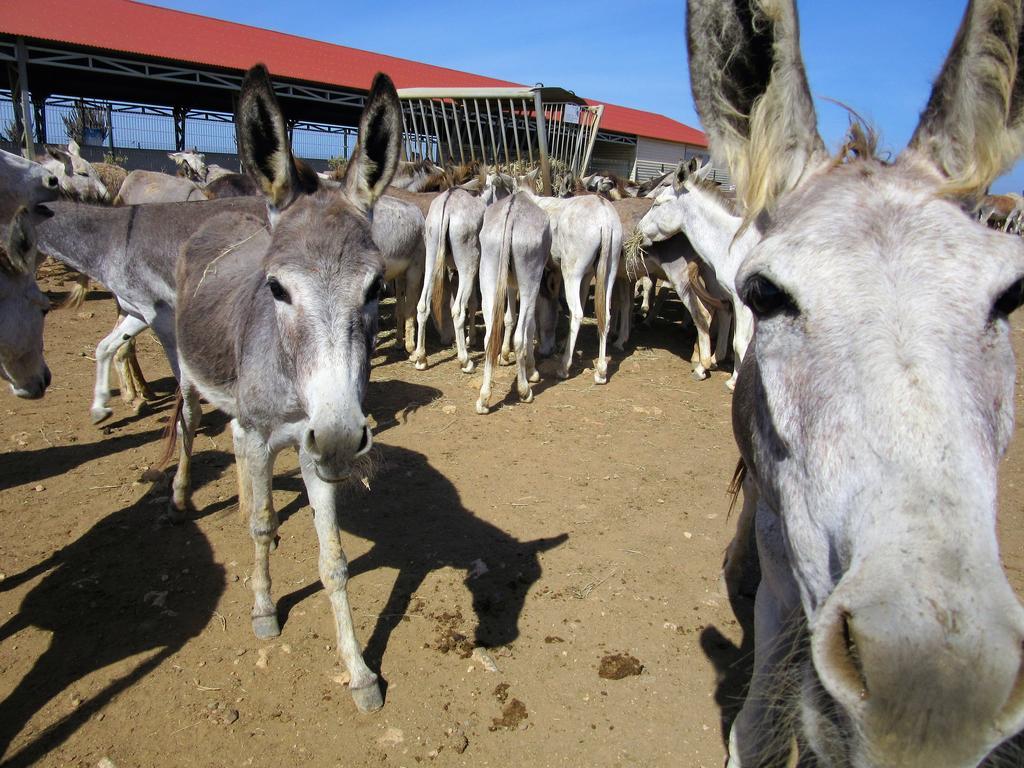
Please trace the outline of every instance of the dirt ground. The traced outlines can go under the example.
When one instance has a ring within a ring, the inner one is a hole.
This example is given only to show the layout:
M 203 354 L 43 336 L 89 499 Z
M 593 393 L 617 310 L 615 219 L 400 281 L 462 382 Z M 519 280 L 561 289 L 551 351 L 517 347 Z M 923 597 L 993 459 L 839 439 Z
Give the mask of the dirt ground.
M 430 370 L 417 373 L 386 331 L 374 363 L 368 401 L 385 465 L 368 491 L 349 491 L 339 508 L 351 567 L 350 595 L 368 662 L 387 681 L 384 710 L 360 716 L 342 683 L 329 604 L 320 593 L 315 532 L 292 452 L 278 461 L 274 497 L 282 519 L 280 546 L 270 561 L 283 635 L 260 643 L 249 629 L 251 539 L 239 518 L 227 420 L 206 407 L 194 468 L 196 514 L 180 527 L 160 525 L 167 484 L 150 479 L 172 403 L 173 381 L 154 337 L 140 339 L 140 358 L 161 399 L 135 416 L 115 399 L 113 417 L 99 428 L 89 422 L 93 346 L 113 324 L 112 304 L 96 292 L 81 311 L 53 311 L 47 321 L 47 357 L 55 380 L 44 401 L 28 402 L 0 392 L 0 752 L 9 766 L 95 766 L 106 757 L 119 768 L 150 766 L 720 766 L 724 755 L 722 724 L 738 705 L 750 659 L 749 636 L 717 583 L 721 557 L 732 531 L 725 490 L 736 461 L 725 372 L 699 383 L 689 377 L 690 337 L 672 312 L 614 358 L 607 386 L 593 386 L 594 327 L 585 326 L 572 378 L 563 382 L 546 375 L 528 406 L 511 397 L 512 369 L 500 368 L 490 416 L 474 414 L 479 376 L 461 374 L 453 351 L 430 347 Z M 1017 436 L 1001 475 L 1001 531 L 1005 566 L 1020 594 L 1024 580 L 1024 440 Z M 63 296 L 59 282 L 43 282 L 54 300 Z M 1024 320 L 1013 333 L 1020 356 Z

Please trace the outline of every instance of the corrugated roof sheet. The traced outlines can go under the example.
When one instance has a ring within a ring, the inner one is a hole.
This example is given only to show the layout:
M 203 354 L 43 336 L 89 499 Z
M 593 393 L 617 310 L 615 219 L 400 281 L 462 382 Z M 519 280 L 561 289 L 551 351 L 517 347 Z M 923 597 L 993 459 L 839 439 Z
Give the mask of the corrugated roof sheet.
M 244 70 L 258 62 L 265 63 L 273 75 L 284 78 L 365 90 L 378 70 L 388 73 L 398 87 L 506 87 L 520 84 L 222 20 L 126 0 L 3 0 L 0 4 L 0 32 L 13 35 L 215 67 Z M 617 132 L 704 146 L 708 143 L 703 132 L 658 114 L 607 104 L 601 128 Z

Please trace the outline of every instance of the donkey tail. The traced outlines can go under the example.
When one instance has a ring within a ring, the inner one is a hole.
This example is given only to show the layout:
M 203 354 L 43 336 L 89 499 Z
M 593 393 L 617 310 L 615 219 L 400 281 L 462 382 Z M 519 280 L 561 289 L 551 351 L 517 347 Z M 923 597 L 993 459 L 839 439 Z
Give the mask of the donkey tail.
M 85 274 L 77 273 L 73 279 L 74 281 L 67 298 L 60 304 L 60 309 L 79 309 L 83 304 L 88 294 L 89 278 Z
M 503 340 L 505 307 L 507 299 L 509 271 L 510 267 L 512 242 L 512 227 L 511 214 L 513 205 L 511 203 L 507 208 L 503 225 L 502 238 L 498 266 L 496 288 L 489 335 L 486 342 L 486 359 L 493 365 L 497 363 Z
M 607 282 L 612 254 L 611 253 L 611 229 L 605 226 L 601 226 L 601 241 L 596 272 L 595 301 L 595 311 L 599 334 L 603 337 L 606 332 L 609 314 L 607 290 Z
M 170 461 L 174 454 L 176 446 L 178 427 L 183 411 L 183 396 L 180 387 L 176 391 L 176 395 L 174 411 L 165 428 L 162 436 L 163 446 L 163 451 L 157 462 L 157 467 L 162 470 Z
M 431 307 L 435 325 L 439 330 L 442 326 L 442 319 L 444 286 L 443 277 L 445 266 L 450 214 L 447 207 L 452 195 L 448 192 L 442 204 L 442 211 L 434 267 L 429 277 L 431 288 Z
M 689 288 L 706 307 L 712 308 L 718 310 L 724 309 L 728 306 L 725 302 L 710 294 L 707 290 L 700 275 L 700 268 L 696 261 L 692 261 L 687 264 L 687 271 L 689 282 Z

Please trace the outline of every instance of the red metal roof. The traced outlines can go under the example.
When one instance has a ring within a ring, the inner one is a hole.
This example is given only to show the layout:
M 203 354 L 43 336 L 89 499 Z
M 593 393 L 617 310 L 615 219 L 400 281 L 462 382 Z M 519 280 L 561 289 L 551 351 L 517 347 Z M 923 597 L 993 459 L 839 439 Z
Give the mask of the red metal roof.
M 235 23 L 126 0 L 3 0 L 0 4 L 0 33 L 222 68 L 245 70 L 257 62 L 264 62 L 276 77 L 365 90 L 378 70 L 388 73 L 398 87 L 512 87 L 520 84 Z M 702 132 L 661 115 L 608 104 L 601 127 L 611 131 L 707 147 L 707 139 Z

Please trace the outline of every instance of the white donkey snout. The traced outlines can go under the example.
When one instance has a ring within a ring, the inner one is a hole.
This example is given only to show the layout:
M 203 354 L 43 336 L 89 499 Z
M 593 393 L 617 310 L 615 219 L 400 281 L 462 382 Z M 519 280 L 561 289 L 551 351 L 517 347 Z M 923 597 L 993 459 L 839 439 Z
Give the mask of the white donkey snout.
M 890 584 L 876 573 L 875 578 L 844 579 L 822 608 L 814 622 L 812 637 L 813 664 L 824 687 L 875 745 L 887 745 L 886 765 L 956 766 L 976 763 L 991 747 L 1019 728 L 1024 714 L 1024 680 L 1021 673 L 1024 613 L 1004 577 L 984 585 L 944 584 L 939 578 L 927 589 L 907 583 Z

